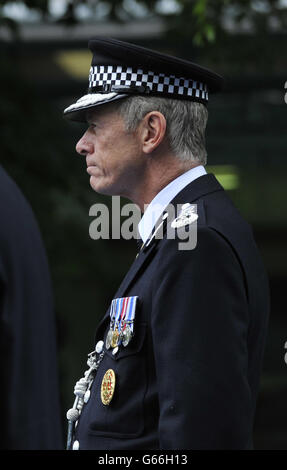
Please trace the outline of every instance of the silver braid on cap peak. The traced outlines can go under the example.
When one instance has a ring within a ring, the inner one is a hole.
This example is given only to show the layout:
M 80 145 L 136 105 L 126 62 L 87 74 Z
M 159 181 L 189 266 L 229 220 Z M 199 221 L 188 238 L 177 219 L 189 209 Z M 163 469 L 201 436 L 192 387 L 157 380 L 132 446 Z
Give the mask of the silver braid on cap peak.
M 179 97 L 199 101 L 204 103 L 208 103 L 208 92 L 207 85 L 201 82 L 172 75 L 166 75 L 162 73 L 157 74 L 151 71 L 145 72 L 141 69 L 134 69 L 130 67 L 116 66 L 97 65 L 90 68 L 89 81 L 89 93 L 109 93 L 113 92 L 120 93 L 148 94 L 168 96 L 176 98 Z

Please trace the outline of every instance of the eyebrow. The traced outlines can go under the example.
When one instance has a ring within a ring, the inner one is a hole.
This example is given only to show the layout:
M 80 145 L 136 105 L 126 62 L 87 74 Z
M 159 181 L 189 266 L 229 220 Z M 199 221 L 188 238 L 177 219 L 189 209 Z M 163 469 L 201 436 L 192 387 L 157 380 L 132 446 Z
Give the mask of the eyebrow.
M 94 122 L 95 120 L 95 113 L 91 112 L 87 112 L 87 119 L 86 119 L 88 124 L 90 124 Z

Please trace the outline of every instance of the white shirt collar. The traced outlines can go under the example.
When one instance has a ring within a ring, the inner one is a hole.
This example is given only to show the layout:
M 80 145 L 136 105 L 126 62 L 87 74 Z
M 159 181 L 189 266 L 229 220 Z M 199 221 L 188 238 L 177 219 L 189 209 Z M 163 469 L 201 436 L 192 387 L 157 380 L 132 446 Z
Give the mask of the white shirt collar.
M 144 243 L 146 242 L 150 235 L 157 221 L 163 212 L 166 207 L 183 188 L 196 179 L 201 176 L 207 173 L 204 167 L 200 165 L 189 170 L 178 177 L 171 182 L 158 193 L 150 203 L 145 211 L 143 216 L 140 221 L 138 225 L 138 229 L 140 236 Z

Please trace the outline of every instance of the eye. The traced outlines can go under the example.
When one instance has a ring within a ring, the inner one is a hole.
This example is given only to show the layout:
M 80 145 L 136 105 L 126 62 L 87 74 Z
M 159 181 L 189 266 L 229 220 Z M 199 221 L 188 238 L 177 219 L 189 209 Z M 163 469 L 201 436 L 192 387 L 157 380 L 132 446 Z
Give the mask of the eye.
M 94 123 L 90 123 L 89 126 L 90 129 L 94 130 L 96 128 L 96 124 Z

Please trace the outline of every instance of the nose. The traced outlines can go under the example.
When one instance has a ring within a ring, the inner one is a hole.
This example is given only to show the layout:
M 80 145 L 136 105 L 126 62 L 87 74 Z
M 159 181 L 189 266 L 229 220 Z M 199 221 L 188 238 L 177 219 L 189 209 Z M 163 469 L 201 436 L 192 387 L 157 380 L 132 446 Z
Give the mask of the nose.
M 91 142 L 89 141 L 88 136 L 86 131 L 85 133 L 81 138 L 76 145 L 76 151 L 81 155 L 85 156 L 93 153 L 93 146 Z

